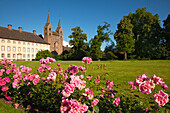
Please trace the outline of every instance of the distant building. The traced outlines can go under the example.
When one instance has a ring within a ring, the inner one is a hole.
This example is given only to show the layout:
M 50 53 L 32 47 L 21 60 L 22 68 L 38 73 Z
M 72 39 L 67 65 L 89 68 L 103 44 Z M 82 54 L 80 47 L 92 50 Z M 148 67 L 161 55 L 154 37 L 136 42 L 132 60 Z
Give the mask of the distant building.
M 59 21 L 58 26 L 56 30 L 55 31 L 51 31 L 53 30 L 51 23 L 50 25 L 50 21 L 49 14 L 48 15 L 47 21 L 44 27 L 44 41 L 48 42 L 50 45 L 50 52 L 52 52 L 54 54 L 58 54 L 58 55 L 62 54 L 63 50 L 63 31 L 61 27 L 60 18 Z
M 53 53 L 55 54 L 59 54 L 60 55 L 63 51 L 63 31 L 61 27 L 60 18 L 59 21 L 58 26 L 56 30 L 57 31 L 52 31 L 52 27 L 50 23 L 49 14 L 48 15 L 47 21 L 44 27 L 44 40 L 42 36 L 43 35 L 37 35 L 35 30 L 31 33 L 23 31 L 22 32 L 22 27 L 19 27 L 18 30 L 12 29 L 12 25 L 8 25 L 8 28 L 2 27 L 0 27 L 0 60 L 3 60 L 1 59 L 6 58 L 12 61 L 20 60 L 29 61 L 34 60 L 36 56 L 36 53 L 41 50 L 48 50 Z

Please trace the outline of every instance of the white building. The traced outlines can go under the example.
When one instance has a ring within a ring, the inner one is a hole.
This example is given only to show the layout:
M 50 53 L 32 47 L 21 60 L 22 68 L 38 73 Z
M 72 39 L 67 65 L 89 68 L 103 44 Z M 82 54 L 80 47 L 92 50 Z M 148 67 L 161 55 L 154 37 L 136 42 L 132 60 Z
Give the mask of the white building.
M 12 25 L 8 25 L 8 28 L 2 27 L 0 27 L 0 60 L 3 60 L 1 59 L 6 58 L 12 61 L 20 60 L 29 61 L 34 60 L 36 56 L 36 53 L 41 50 L 49 50 L 50 52 L 50 44 L 46 42 L 38 35 L 36 35 L 36 31 L 34 29 L 32 34 L 28 32 L 22 31 L 22 29 L 20 26 L 18 30 L 12 29 Z

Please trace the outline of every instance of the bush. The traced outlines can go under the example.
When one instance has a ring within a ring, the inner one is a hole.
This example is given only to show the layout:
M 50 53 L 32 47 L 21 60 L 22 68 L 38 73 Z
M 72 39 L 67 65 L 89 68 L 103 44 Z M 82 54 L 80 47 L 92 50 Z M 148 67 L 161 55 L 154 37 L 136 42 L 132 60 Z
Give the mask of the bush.
M 50 51 L 46 50 L 40 50 L 42 51 L 38 51 L 36 55 L 36 60 L 40 60 L 41 58 L 45 58 L 44 59 L 48 57 L 52 57 L 52 55 Z
M 163 107 L 168 101 L 167 98 L 168 95 L 162 91 L 158 94 L 154 92 L 154 99 L 156 103 L 153 101 L 155 107 L 152 108 L 147 106 L 143 103 L 136 99 L 130 98 L 126 95 L 128 94 L 123 94 L 113 89 L 115 86 L 113 82 L 109 80 L 105 81 L 105 75 L 99 75 L 95 77 L 91 75 L 86 75 L 86 69 L 88 69 L 88 65 L 91 65 L 92 59 L 88 57 L 84 57 L 82 61 L 85 65 L 85 67 L 79 67 L 75 65 L 69 65 L 68 69 L 62 71 L 62 67 L 58 63 L 56 68 L 52 69 L 49 63 L 55 62 L 55 59 L 47 57 L 46 59 L 42 58 L 39 62 L 42 64 L 38 69 L 38 73 L 36 74 L 30 73 L 31 68 L 23 66 L 18 67 L 14 64 L 6 59 L 1 62 L 0 73 L 0 89 L 1 87 L 0 95 L 4 97 L 5 99 L 14 101 L 16 106 L 22 104 L 26 108 L 30 105 L 32 110 L 40 112 L 52 112 L 50 113 L 59 112 L 65 113 L 70 112 L 82 113 L 87 112 L 87 113 L 91 112 L 93 113 L 106 112 L 136 112 L 140 111 L 145 112 L 156 111 L 154 110 L 161 111 L 161 109 L 166 110 L 166 107 Z M 150 79 L 150 78 L 145 75 L 141 75 L 136 79 L 135 83 L 129 82 L 130 85 L 132 85 L 132 90 L 136 89 L 136 86 L 139 86 L 140 92 L 144 93 L 149 94 L 151 85 L 158 84 L 162 84 L 165 89 L 169 88 L 162 80 L 162 78 L 154 76 Z M 165 100 L 162 101 L 161 99 L 157 100 L 157 96 Z M 150 89 L 145 90 L 146 87 Z M 146 82 L 147 84 L 142 85 Z M 151 79 L 153 82 L 150 82 Z M 144 85 L 148 85 L 147 87 Z M 160 96 L 164 96 L 163 98 Z M 162 106 L 162 108 L 158 107 Z

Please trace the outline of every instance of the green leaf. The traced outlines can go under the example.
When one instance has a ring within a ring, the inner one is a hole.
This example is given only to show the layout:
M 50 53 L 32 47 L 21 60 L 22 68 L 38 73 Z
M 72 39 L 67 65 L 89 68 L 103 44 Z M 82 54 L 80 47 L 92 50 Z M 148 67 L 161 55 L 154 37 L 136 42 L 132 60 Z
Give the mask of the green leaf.
M 95 107 L 94 111 L 96 112 L 94 113 L 99 113 L 99 107 L 97 106 L 93 106 Z

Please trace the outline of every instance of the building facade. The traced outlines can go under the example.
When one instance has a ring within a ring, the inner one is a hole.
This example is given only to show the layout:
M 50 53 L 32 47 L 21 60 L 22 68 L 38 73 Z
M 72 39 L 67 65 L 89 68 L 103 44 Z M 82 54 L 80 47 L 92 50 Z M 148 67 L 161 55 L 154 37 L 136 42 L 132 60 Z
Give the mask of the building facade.
M 3 60 L 1 59 L 6 58 L 12 61 L 20 60 L 29 61 L 33 60 L 36 58 L 36 54 L 38 51 L 45 50 L 49 50 L 51 53 L 60 55 L 63 51 L 63 31 L 61 27 L 60 18 L 59 21 L 58 26 L 56 30 L 54 31 L 52 31 L 53 29 L 50 23 L 49 13 L 48 16 L 47 21 L 44 27 L 44 38 L 40 37 L 42 36 L 37 35 L 35 30 L 31 33 L 23 31 L 22 32 L 22 27 L 19 27 L 18 30 L 12 29 L 12 25 L 8 25 L 8 28 L 2 27 L 0 27 L 0 60 Z
M 2 27 L 0 27 L 0 60 L 3 60 L 1 59 L 6 58 L 12 61 L 20 60 L 29 61 L 34 60 L 36 56 L 36 53 L 41 50 L 49 50 L 50 52 L 50 44 L 44 41 L 40 36 L 36 35 L 36 31 L 34 29 L 33 33 L 29 33 L 29 32 L 22 31 L 22 29 L 20 26 L 18 30 L 12 29 L 12 25 L 8 25 L 8 28 Z
M 59 20 L 58 26 L 54 32 L 53 29 L 53 28 L 51 24 L 50 23 L 50 18 L 48 13 L 48 16 L 47 21 L 44 27 L 44 41 L 48 42 L 50 45 L 50 52 L 54 54 L 58 54 L 58 55 L 62 54 L 63 50 L 63 31 L 61 26 L 60 19 Z

